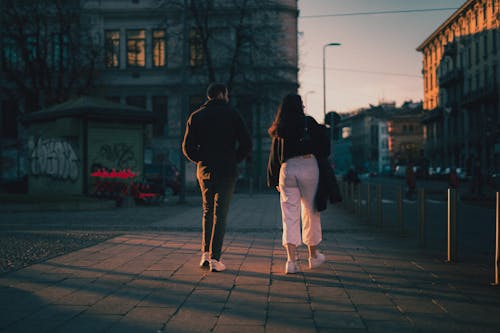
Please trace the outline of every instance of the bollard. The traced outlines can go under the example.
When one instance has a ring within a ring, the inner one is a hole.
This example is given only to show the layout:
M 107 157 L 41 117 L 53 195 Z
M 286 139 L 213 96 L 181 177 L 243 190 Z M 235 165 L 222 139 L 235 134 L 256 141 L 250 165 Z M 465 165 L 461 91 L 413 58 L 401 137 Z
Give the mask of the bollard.
M 422 188 L 418 190 L 418 210 L 419 232 L 419 246 L 423 248 L 426 247 L 425 226 L 425 192 L 423 188 Z
M 341 194 L 341 195 L 343 199 L 341 203 L 340 203 L 343 208 L 345 209 L 345 202 L 347 199 L 345 195 L 345 184 L 342 180 L 340 183 L 339 181 L 339 187 Z
M 397 192 L 397 196 L 398 216 L 398 222 L 400 229 L 400 236 L 404 236 L 405 234 L 404 218 L 403 209 L 403 190 L 402 186 L 399 186 Z
M 366 218 L 368 223 L 369 223 L 371 216 L 371 184 L 367 184 L 367 205 L 366 212 L 367 216 Z
M 362 199 L 362 193 L 361 195 L 362 190 L 362 186 L 360 183 L 357 187 L 357 215 L 360 216 L 362 215 L 362 207 L 361 203 Z
M 447 262 L 455 262 L 457 254 L 456 241 L 457 236 L 456 229 L 456 190 L 449 187 L 448 192 L 448 203 L 447 236 L 448 243 L 447 246 Z
M 382 227 L 383 223 L 382 218 L 382 188 L 380 184 L 378 184 L 376 188 L 377 204 L 377 217 L 378 223 L 377 223 L 379 227 Z
M 352 183 L 350 185 L 350 206 L 349 208 L 351 212 L 355 213 L 355 204 L 354 197 L 355 189 L 355 185 L 356 184 Z
M 500 235 L 499 217 L 500 213 L 499 200 L 499 192 L 496 192 L 496 226 L 495 233 L 496 231 L 495 242 L 495 251 L 494 272 L 494 281 L 493 285 L 499 285 L 499 255 L 500 250 L 499 249 L 500 245 L 499 241 Z

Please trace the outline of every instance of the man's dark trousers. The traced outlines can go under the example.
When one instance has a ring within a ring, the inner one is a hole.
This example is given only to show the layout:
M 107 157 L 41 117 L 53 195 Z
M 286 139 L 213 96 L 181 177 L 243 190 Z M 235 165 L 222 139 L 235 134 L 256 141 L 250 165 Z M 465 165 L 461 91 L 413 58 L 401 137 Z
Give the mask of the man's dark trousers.
M 209 177 L 206 175 L 198 175 L 198 179 L 202 196 L 203 215 L 202 220 L 202 252 L 209 252 L 212 247 L 212 259 L 220 260 L 223 243 L 226 227 L 227 215 L 232 196 L 235 188 L 236 181 L 236 177 L 221 177 L 217 178 L 213 176 Z

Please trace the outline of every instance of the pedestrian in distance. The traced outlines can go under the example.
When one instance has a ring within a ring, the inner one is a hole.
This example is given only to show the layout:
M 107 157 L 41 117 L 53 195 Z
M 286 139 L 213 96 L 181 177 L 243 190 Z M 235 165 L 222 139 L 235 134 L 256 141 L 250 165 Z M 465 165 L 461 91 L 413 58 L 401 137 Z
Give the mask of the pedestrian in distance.
M 187 122 L 182 147 L 184 155 L 191 161 L 197 164 L 197 177 L 202 197 L 202 225 L 201 256 L 200 267 L 209 267 L 211 271 L 223 271 L 227 268 L 221 260 L 221 254 L 226 227 L 228 210 L 237 180 L 237 164 L 245 159 L 250 152 L 252 145 L 249 133 L 240 115 L 228 106 L 229 98 L 227 86 L 220 83 L 212 83 L 207 90 L 207 100 L 199 109 L 192 113 Z
M 267 174 L 268 187 L 274 187 L 279 191 L 283 230 L 282 239 L 282 244 L 286 251 L 287 257 L 285 268 L 285 274 L 293 274 L 299 271 L 297 247 L 301 245 L 301 240 L 308 248 L 310 269 L 318 267 L 326 260 L 325 255 L 318 250 L 318 246 L 322 240 L 320 213 L 315 206 L 315 197 L 318 189 L 319 177 L 319 170 L 316 156 L 328 156 L 322 130 L 314 118 L 305 115 L 301 97 L 296 94 L 289 94 L 283 100 L 279 107 L 274 121 L 268 131 L 272 139 Z
M 411 199 L 416 189 L 416 178 L 415 173 L 413 169 L 413 164 L 409 164 L 406 169 L 405 175 L 406 179 L 407 189 L 407 195 L 408 199 Z
M 448 179 L 449 183 L 449 188 L 456 189 L 458 189 L 459 183 L 457 172 L 455 167 L 451 168 Z

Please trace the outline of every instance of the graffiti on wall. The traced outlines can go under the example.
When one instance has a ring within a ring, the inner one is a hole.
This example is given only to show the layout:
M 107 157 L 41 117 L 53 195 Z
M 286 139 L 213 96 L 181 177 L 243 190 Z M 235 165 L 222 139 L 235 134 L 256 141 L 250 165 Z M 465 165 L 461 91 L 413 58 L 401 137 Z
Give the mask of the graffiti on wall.
M 30 137 L 28 144 L 31 174 L 37 176 L 47 176 L 57 179 L 74 181 L 78 179 L 79 173 L 79 161 L 78 156 L 70 143 L 64 139 L 60 138 L 53 138 L 47 139 Z
M 98 164 L 104 166 L 109 169 L 123 170 L 126 169 L 136 170 L 138 166 L 138 161 L 134 152 L 134 149 L 132 145 L 124 143 L 115 143 L 111 144 L 104 144 L 100 147 L 98 151 L 98 155 L 94 157 L 92 161 L 94 164 Z

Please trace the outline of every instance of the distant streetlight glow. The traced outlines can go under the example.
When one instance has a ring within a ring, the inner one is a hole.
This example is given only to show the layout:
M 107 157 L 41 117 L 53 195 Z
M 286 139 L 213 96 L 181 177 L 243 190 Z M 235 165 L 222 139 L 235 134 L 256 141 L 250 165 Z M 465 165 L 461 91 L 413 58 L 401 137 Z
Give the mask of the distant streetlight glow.
M 310 113 L 308 106 L 308 96 L 309 94 L 313 94 L 316 92 L 313 90 L 309 90 L 311 91 L 307 91 L 304 95 L 304 99 L 305 109 Z

